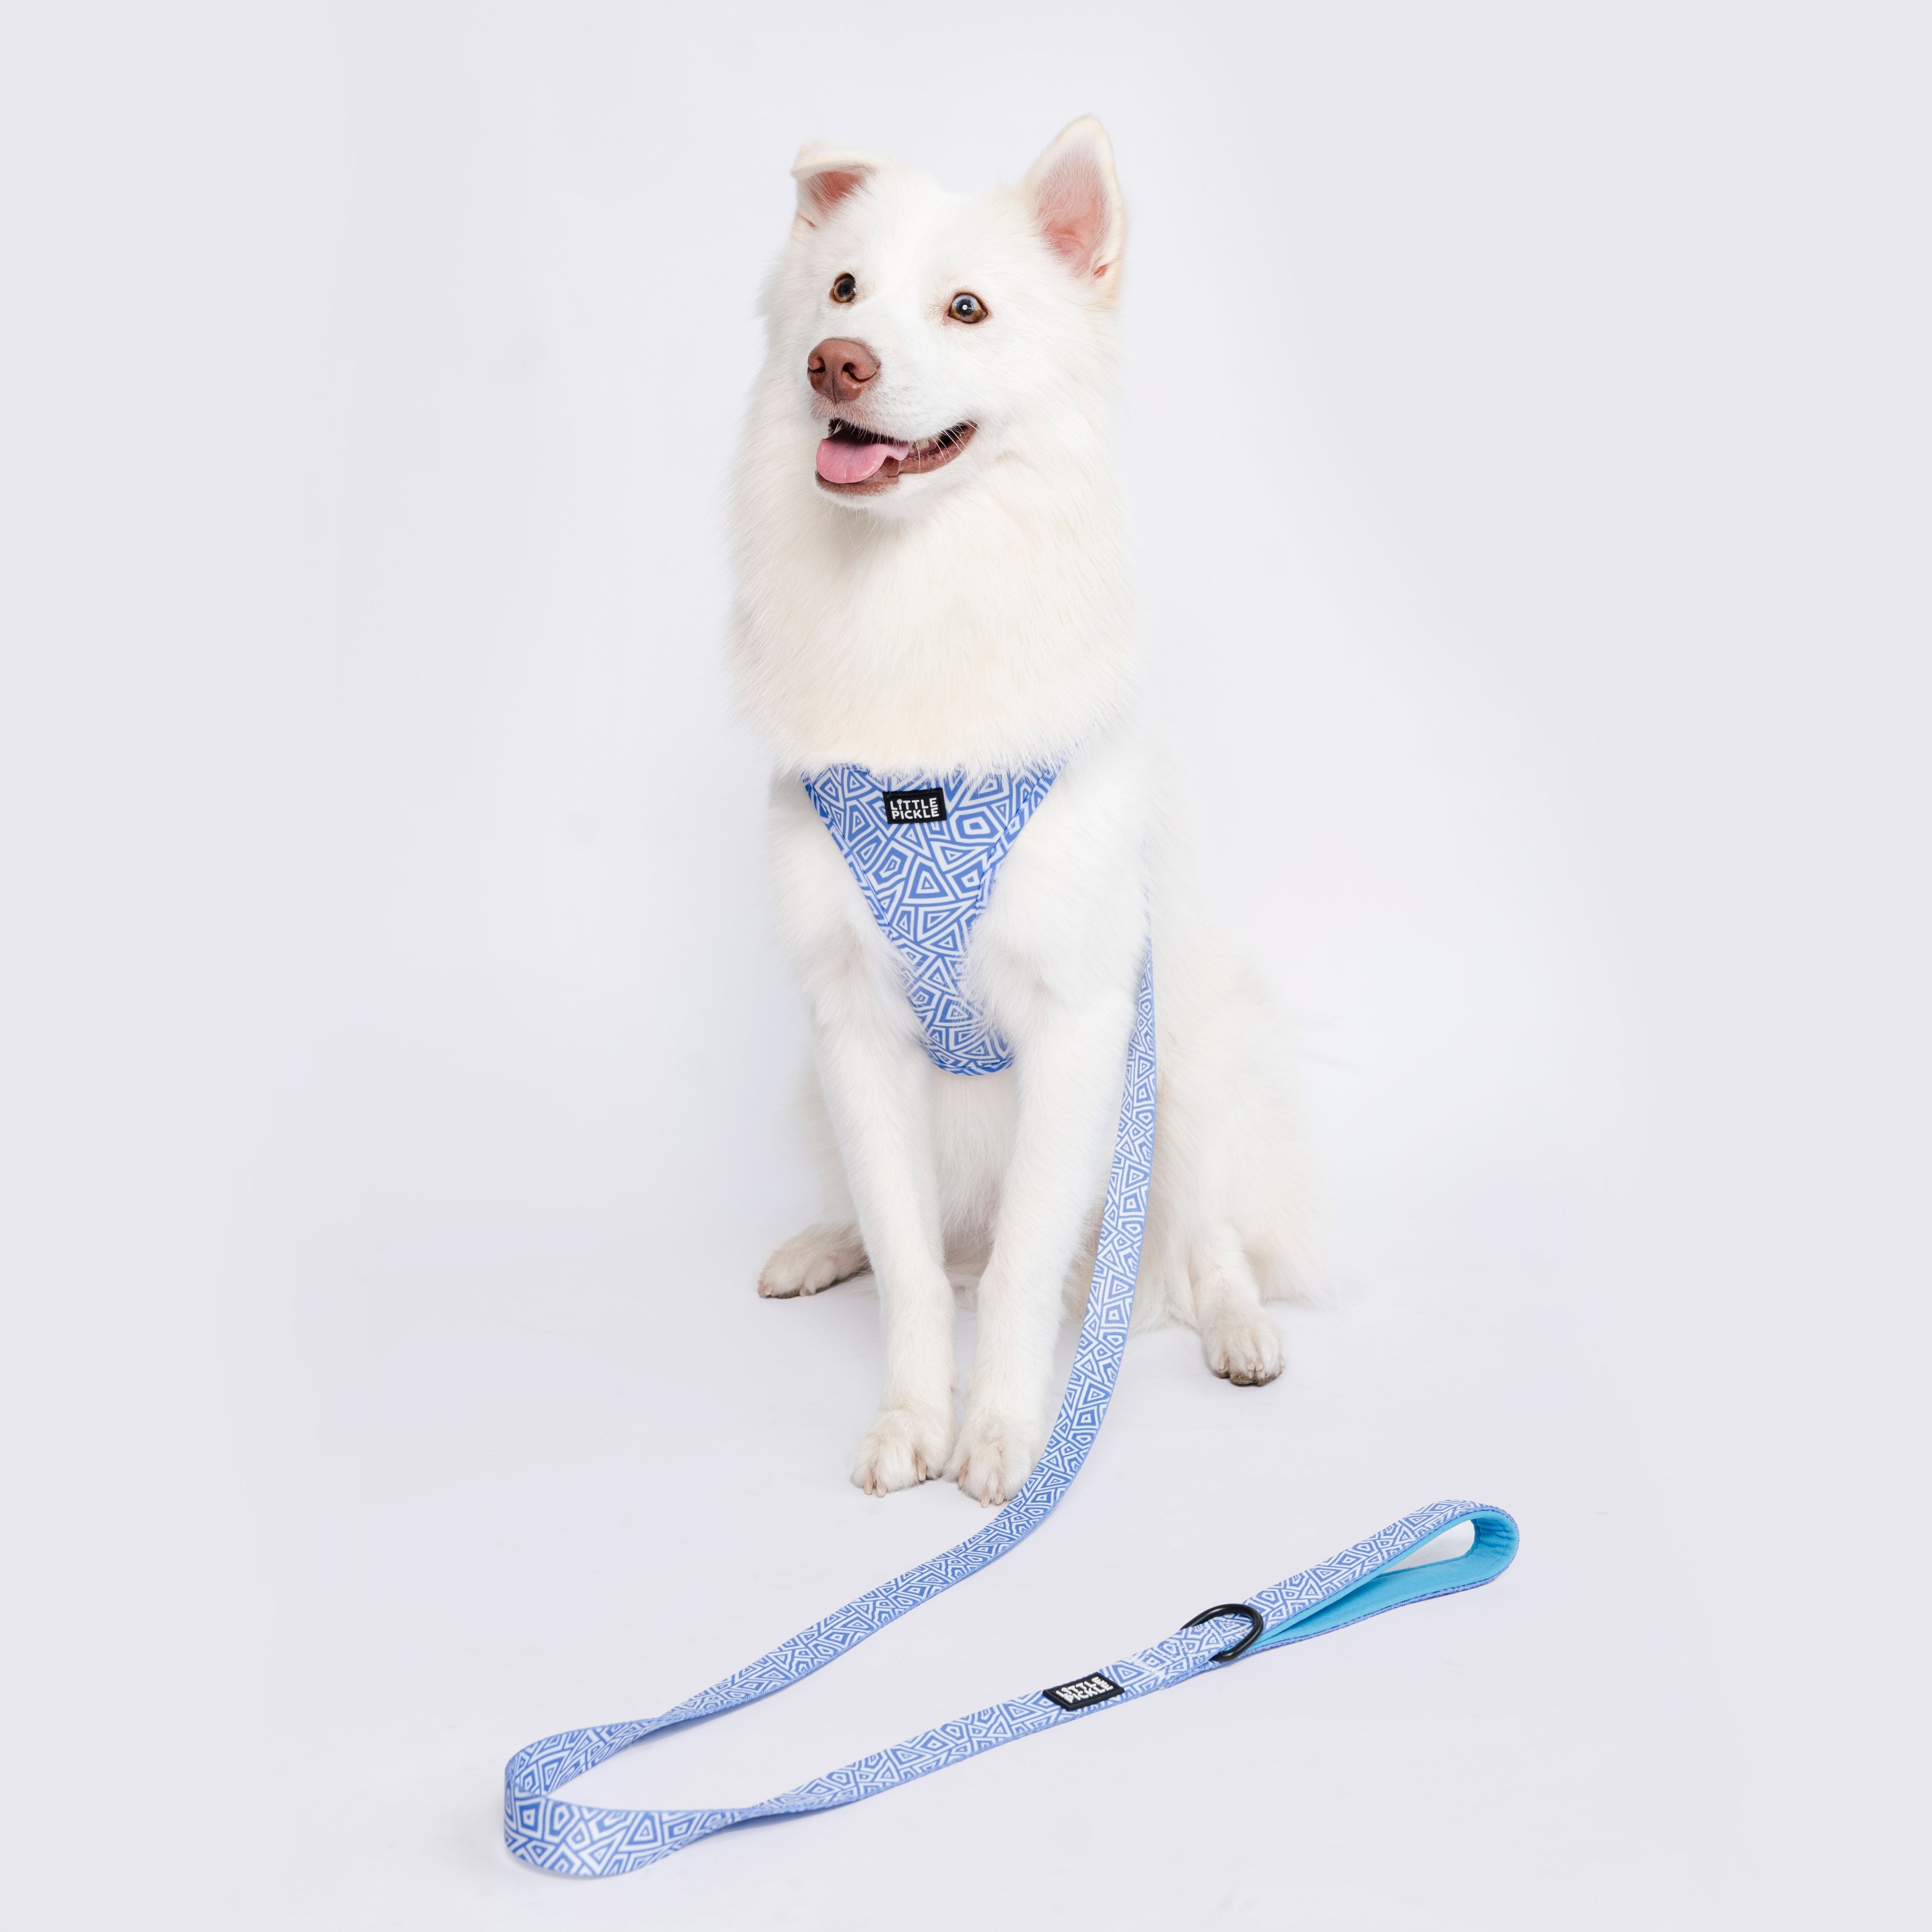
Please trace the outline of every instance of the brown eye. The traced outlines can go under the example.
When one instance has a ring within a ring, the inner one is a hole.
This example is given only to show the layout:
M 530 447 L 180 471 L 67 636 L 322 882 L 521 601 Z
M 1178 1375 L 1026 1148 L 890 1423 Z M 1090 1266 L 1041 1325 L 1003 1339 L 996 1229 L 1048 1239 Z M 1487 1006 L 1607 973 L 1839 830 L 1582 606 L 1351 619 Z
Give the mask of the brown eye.
M 955 296 L 950 304 L 948 312 L 952 319 L 963 323 L 976 324 L 988 318 L 988 311 L 976 295 L 962 291 Z
M 830 290 L 831 299 L 842 304 L 849 304 L 856 298 L 856 286 L 854 277 L 848 272 L 841 274 L 834 282 Z

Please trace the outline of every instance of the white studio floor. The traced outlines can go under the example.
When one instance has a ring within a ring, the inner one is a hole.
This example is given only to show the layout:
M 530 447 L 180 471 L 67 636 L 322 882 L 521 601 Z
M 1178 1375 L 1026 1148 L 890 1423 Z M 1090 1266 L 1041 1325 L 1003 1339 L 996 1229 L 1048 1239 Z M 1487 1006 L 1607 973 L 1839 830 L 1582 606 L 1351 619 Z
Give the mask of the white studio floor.
M 408 5 L 39 13 L 0 44 L 0 1427 L 6 1430 L 8 1586 L 0 1918 L 35 1929 L 1306 1928 L 1306 1932 L 1906 1925 L 1922 1834 L 1928 934 L 1924 28 L 1900 9 L 908 7 L 852 41 L 794 9 Z M 800 141 L 815 134 L 898 152 L 963 188 L 1021 170 L 1075 114 L 1112 130 L 1131 208 L 1126 484 L 1140 528 L 1154 696 L 1201 800 L 1215 899 L 1300 1024 L 1346 1293 L 1281 1312 L 1289 1366 L 1276 1384 L 1216 1382 L 1183 1332 L 1138 1337 L 1084 1474 L 1056 1516 L 994 1568 L 782 1697 L 602 1768 L 578 1789 L 618 1804 L 760 1798 L 929 1725 L 1150 1642 L 1444 1496 L 1507 1507 L 1522 1553 L 1494 1586 L 1268 1655 L 857 1806 L 726 1835 L 622 1880 L 552 1880 L 511 1862 L 500 1837 L 501 1772 L 538 1735 L 666 1707 L 982 1520 L 943 1485 L 871 1501 L 846 1479 L 878 1382 L 872 1287 L 774 1305 L 753 1292 L 760 1260 L 815 1211 L 787 1111 L 806 1051 L 765 911 L 763 755 L 734 723 L 722 673 L 724 489 L 758 352 L 758 284 L 788 220 Z

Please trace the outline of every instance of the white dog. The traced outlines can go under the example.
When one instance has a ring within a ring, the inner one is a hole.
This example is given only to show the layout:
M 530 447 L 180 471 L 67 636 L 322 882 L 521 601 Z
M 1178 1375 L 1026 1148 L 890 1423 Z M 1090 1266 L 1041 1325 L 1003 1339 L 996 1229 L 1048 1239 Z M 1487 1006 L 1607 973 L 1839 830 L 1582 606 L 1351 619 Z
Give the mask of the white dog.
M 1142 716 L 1138 628 L 1124 517 L 1110 457 L 1125 213 L 1105 131 L 1089 118 L 1063 132 L 1017 187 L 964 197 L 878 156 L 808 144 L 796 161 L 797 218 L 766 292 L 770 350 L 752 403 L 736 470 L 734 666 L 742 706 L 779 760 L 771 800 L 772 858 L 782 927 L 808 992 L 817 1064 L 809 1098 L 834 1211 L 772 1255 L 758 1285 L 770 1297 L 808 1294 L 870 1268 L 878 1286 L 886 1345 L 883 1403 L 857 1448 L 854 1480 L 875 1494 L 946 1474 L 987 1504 L 1010 1498 L 1033 1466 L 1048 1434 L 1056 1330 L 1087 1293 L 1150 916 L 1158 1016 L 1158 1130 L 1136 1324 L 1194 1326 L 1211 1370 L 1239 1384 L 1267 1383 L 1282 1369 L 1282 1344 L 1262 1301 L 1306 1289 L 1315 1252 L 1310 1196 L 1282 1030 L 1256 970 L 1202 915 L 1171 780 Z M 1013 1051 L 1010 1070 L 970 1078 L 929 1063 L 895 956 L 800 779 L 845 761 L 884 772 L 986 774 L 1064 762 L 1064 770 L 1012 849 L 970 940 L 964 985 Z M 961 1416 L 956 1423 L 954 1276 L 977 1276 L 978 1337 Z

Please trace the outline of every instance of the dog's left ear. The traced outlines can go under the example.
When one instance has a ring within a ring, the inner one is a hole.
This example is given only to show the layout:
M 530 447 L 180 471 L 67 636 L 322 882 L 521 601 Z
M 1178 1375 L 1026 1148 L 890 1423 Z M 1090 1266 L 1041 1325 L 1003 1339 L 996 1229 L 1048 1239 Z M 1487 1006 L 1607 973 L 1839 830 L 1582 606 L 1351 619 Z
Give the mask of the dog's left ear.
M 886 158 L 854 148 L 840 147 L 817 141 L 808 141 L 802 147 L 790 171 L 797 185 L 796 221 L 807 228 L 815 227 L 874 174 L 892 165 Z
M 1075 273 L 1111 296 L 1118 287 L 1126 232 L 1126 211 L 1114 167 L 1111 144 L 1100 122 L 1088 115 L 1070 124 L 1033 164 L 1024 182 L 1044 237 Z

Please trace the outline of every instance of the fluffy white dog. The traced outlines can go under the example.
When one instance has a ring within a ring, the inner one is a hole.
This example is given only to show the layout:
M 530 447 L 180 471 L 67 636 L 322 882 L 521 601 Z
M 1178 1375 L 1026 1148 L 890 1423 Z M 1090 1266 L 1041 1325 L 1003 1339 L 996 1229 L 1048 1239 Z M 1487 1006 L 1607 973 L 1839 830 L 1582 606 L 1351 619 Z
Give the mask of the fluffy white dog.
M 807 1294 L 870 1268 L 878 1285 L 886 1346 L 883 1402 L 856 1450 L 854 1480 L 879 1495 L 945 1473 L 987 1504 L 1010 1498 L 1033 1466 L 1048 1432 L 1055 1332 L 1087 1293 L 1150 915 L 1158 1015 L 1158 1132 L 1135 1322 L 1192 1325 L 1214 1372 L 1252 1385 L 1280 1373 L 1282 1348 L 1263 1300 L 1306 1288 L 1314 1256 L 1310 1198 L 1282 1030 L 1256 970 L 1203 914 L 1172 780 L 1142 718 L 1138 630 L 1124 517 L 1111 453 L 1125 212 L 1104 130 L 1090 118 L 1066 128 L 1017 186 L 964 197 L 876 155 L 810 144 L 796 160 L 797 217 L 766 295 L 770 341 L 736 464 L 734 666 L 742 706 L 779 760 L 770 805 L 772 867 L 782 929 L 808 992 L 817 1063 L 808 1098 L 831 1196 L 831 1217 L 780 1246 L 760 1274 L 762 1294 Z M 964 986 L 1013 1049 L 1009 1071 L 969 1078 L 929 1062 L 895 955 L 800 778 L 846 761 L 885 772 L 979 775 L 1066 760 L 1005 862 L 970 944 Z M 977 1276 L 978 1344 L 956 1420 L 954 1278 Z

